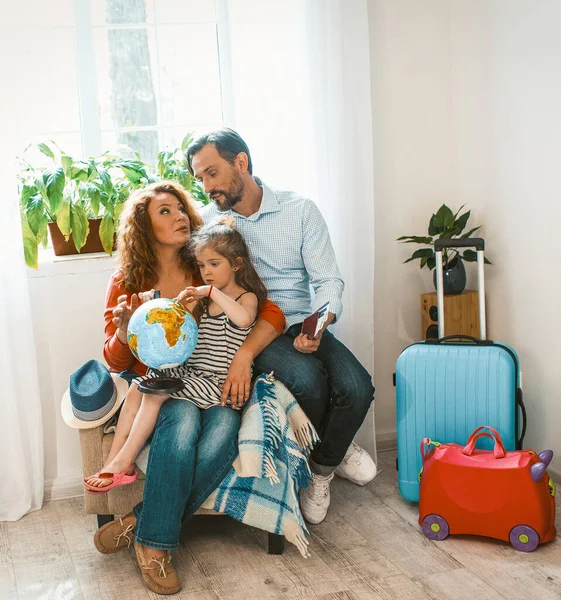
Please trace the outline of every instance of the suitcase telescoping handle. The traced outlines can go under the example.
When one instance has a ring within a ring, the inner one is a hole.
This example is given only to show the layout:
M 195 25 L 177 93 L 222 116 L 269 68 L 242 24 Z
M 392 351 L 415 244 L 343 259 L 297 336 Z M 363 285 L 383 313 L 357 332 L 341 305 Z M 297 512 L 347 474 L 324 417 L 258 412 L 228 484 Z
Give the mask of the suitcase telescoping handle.
M 493 345 L 494 342 L 491 340 L 482 339 L 472 336 L 464 334 L 452 334 L 452 335 L 441 337 L 443 338 L 430 338 L 424 341 L 428 344 L 440 344 L 444 342 L 456 339 L 463 341 L 469 341 L 474 343 L 478 345 Z
M 473 247 L 476 249 L 478 272 L 479 308 L 480 324 L 480 339 L 486 340 L 485 288 L 484 277 L 484 252 L 485 244 L 482 238 L 461 238 L 459 239 L 437 239 L 434 244 L 436 261 L 437 277 L 437 299 L 438 321 L 438 339 L 444 338 L 444 296 L 442 251 L 446 248 L 460 248 Z
M 471 456 L 475 448 L 477 440 L 483 437 L 489 437 L 495 441 L 493 452 L 496 459 L 506 457 L 506 451 L 499 433 L 493 428 L 489 426 L 480 426 L 470 436 L 465 447 L 463 448 L 462 453 L 467 456 Z

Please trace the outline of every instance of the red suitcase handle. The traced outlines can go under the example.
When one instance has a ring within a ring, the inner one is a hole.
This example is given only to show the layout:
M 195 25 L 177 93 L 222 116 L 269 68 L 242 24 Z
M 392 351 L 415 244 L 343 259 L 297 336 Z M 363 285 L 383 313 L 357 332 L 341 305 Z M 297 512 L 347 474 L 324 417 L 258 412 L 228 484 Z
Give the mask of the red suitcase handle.
M 475 449 L 477 440 L 483 437 L 489 437 L 495 441 L 493 452 L 496 459 L 506 457 L 506 452 L 502 440 L 498 432 L 490 426 L 480 426 L 470 436 L 466 445 L 462 451 L 463 454 L 470 457 Z M 490 431 L 483 431 L 488 430 Z

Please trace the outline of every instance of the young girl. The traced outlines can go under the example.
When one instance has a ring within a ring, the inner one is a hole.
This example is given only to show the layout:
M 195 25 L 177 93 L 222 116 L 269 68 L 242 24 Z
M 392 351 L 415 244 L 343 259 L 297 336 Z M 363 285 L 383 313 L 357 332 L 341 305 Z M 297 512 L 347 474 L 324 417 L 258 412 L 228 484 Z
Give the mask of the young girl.
M 133 463 L 154 429 L 161 405 L 170 397 L 184 399 L 193 403 L 202 410 L 221 404 L 222 389 L 233 357 L 248 335 L 267 296 L 266 288 L 252 265 L 247 247 L 240 233 L 226 223 L 210 225 L 200 230 L 192 239 L 192 247 L 205 285 L 198 287 L 188 287 L 176 298 L 188 308 L 194 308 L 193 313 L 199 322 L 198 343 L 189 360 L 179 367 L 159 371 L 159 375 L 181 377 L 185 384 L 185 389 L 170 396 L 142 394 L 138 389 L 138 383 L 154 375 L 150 373 L 133 381 L 122 409 L 107 462 L 100 472 L 84 480 L 86 490 L 91 493 L 104 493 L 114 487 L 134 482 L 138 474 L 133 470 Z

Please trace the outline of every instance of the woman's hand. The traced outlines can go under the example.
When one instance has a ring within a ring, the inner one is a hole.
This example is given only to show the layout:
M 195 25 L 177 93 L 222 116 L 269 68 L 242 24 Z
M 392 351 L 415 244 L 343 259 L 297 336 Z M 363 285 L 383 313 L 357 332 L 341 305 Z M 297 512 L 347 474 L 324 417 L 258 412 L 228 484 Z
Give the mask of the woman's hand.
M 185 305 L 193 301 L 197 301 L 207 297 L 210 291 L 211 286 L 206 285 L 197 287 L 191 286 L 184 289 L 176 298 L 177 301 Z
M 131 315 L 138 308 L 140 300 L 137 294 L 132 294 L 130 306 L 127 303 L 127 296 L 125 295 L 119 296 L 117 305 L 113 310 L 113 322 L 117 328 L 117 334 L 118 338 L 123 344 L 127 343 L 127 330 Z
M 229 396 L 232 408 L 242 408 L 245 402 L 249 399 L 251 388 L 251 371 L 252 357 L 241 348 L 235 354 L 229 369 L 223 388 L 221 403 L 224 407 Z

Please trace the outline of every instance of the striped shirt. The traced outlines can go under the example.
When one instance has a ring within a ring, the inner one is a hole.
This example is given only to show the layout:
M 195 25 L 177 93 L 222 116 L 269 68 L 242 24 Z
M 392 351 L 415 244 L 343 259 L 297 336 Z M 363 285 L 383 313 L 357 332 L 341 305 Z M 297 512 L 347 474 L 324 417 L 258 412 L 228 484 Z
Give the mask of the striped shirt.
M 314 202 L 293 192 L 272 189 L 256 177 L 256 181 L 264 190 L 259 210 L 247 218 L 231 210 L 220 212 L 213 203 L 204 208 L 202 214 L 205 223 L 209 223 L 225 215 L 233 215 L 237 227 L 247 243 L 252 261 L 267 289 L 269 298 L 283 310 L 287 320 L 286 329 L 294 324 L 299 323 L 326 302 L 330 301 L 330 310 L 338 320 L 342 312 L 342 296 L 344 285 L 336 260 L 326 223 Z M 315 297 L 312 304 L 310 285 L 315 290 Z
M 242 328 L 233 324 L 224 313 L 214 316 L 209 315 L 206 310 L 200 321 L 197 345 L 187 363 L 188 369 L 214 373 L 225 379 L 235 354 L 245 340 L 251 330 L 252 326 Z

